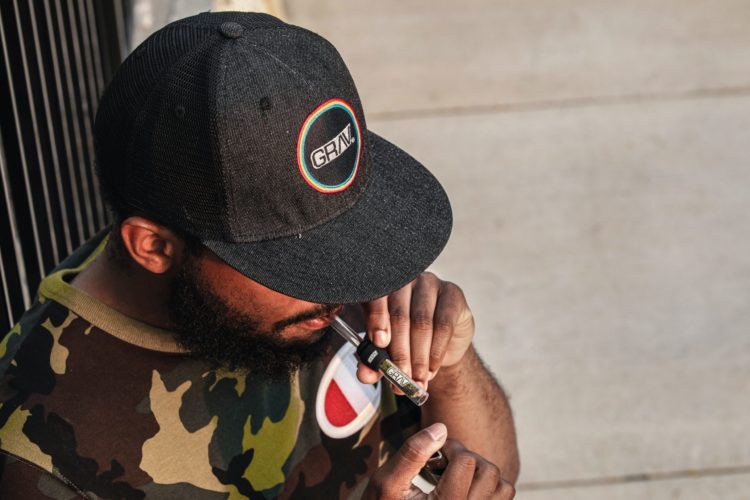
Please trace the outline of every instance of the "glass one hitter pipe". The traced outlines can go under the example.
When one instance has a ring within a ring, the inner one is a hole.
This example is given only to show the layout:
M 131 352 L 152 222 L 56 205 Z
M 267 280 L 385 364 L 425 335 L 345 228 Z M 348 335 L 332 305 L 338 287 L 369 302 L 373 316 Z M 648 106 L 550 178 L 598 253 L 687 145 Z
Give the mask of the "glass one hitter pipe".
M 336 315 L 331 324 L 332 328 L 346 340 L 355 346 L 357 355 L 364 364 L 372 369 L 380 372 L 388 380 L 397 387 L 417 406 L 423 405 L 429 396 L 428 392 L 420 386 L 393 363 L 384 349 L 376 347 L 366 336 L 362 338 L 344 321 Z

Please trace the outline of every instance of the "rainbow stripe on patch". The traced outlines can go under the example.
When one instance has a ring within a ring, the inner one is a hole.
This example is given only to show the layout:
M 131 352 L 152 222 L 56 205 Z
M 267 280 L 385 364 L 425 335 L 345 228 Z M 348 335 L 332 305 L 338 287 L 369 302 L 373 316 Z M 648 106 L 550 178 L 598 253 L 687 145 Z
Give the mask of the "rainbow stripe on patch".
M 352 107 L 345 101 L 339 98 L 333 98 L 318 106 L 306 119 L 303 123 L 298 136 L 297 147 L 297 161 L 300 173 L 306 182 L 317 191 L 328 194 L 339 192 L 348 188 L 353 182 L 358 171 L 361 156 L 362 138 L 359 123 Z M 321 182 L 314 177 L 308 169 L 305 153 L 305 141 L 309 130 L 313 123 L 326 112 L 335 108 L 340 108 L 347 112 L 351 118 L 355 129 L 357 150 L 356 157 L 352 170 L 348 177 L 341 183 L 334 185 L 328 185 Z

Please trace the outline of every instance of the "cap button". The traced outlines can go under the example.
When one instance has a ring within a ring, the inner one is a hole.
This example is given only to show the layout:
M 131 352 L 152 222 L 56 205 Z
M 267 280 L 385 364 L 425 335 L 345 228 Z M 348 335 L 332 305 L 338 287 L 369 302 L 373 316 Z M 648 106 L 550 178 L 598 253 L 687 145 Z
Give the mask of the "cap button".
M 234 39 L 240 37 L 243 31 L 243 27 L 239 24 L 235 22 L 225 22 L 221 24 L 221 25 L 219 30 L 223 36 L 230 39 Z

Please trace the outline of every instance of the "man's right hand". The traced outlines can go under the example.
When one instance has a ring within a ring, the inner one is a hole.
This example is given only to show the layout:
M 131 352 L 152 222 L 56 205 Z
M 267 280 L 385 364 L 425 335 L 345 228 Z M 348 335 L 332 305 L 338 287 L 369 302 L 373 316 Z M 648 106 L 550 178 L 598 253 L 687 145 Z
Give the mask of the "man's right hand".
M 391 458 L 373 475 L 363 496 L 367 500 L 416 500 L 438 498 L 445 500 L 472 499 L 490 499 L 509 500 L 515 497 L 515 489 L 510 483 L 502 479 L 500 470 L 496 466 L 475 453 L 468 450 L 456 440 L 446 440 L 447 432 L 445 425 L 436 423 L 416 433 L 405 442 L 395 455 Z M 435 452 L 442 448 L 448 460 L 448 465 L 432 493 L 426 494 L 411 484 L 412 480 Z

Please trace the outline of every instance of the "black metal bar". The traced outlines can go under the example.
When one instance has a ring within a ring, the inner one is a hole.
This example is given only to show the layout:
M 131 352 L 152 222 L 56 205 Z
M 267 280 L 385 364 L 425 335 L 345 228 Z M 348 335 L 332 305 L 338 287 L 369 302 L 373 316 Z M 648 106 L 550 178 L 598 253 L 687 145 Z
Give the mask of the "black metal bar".
M 117 35 L 117 39 L 119 44 L 119 53 L 121 58 L 129 52 L 128 41 L 128 36 L 126 24 L 126 3 L 122 0 L 113 0 L 114 5 L 115 23 Z
M 28 3 L 35 58 L 35 63 L 38 73 L 40 87 L 38 96 L 43 110 L 43 116 L 40 121 L 46 124 L 46 144 L 45 151 L 48 157 L 47 165 L 51 164 L 52 168 L 50 175 L 54 179 L 55 187 L 50 193 L 54 199 L 50 201 L 53 208 L 53 231 L 57 238 L 59 246 L 64 255 L 71 253 L 73 249 L 69 219 L 68 214 L 69 210 L 67 201 L 70 199 L 65 190 L 65 183 L 61 169 L 57 138 L 54 126 L 55 120 L 49 100 L 48 81 L 52 78 L 48 73 L 50 66 L 47 62 L 49 57 L 45 57 L 39 30 L 37 26 L 37 15 L 33 0 Z
M 31 71 L 26 46 L 34 40 L 25 34 L 31 30 L 30 17 L 28 9 L 29 3 L 23 1 L 20 6 L 18 0 L 13 0 L 15 14 L 16 32 L 18 40 L 25 94 L 24 99 L 28 112 L 26 121 L 30 123 L 22 140 L 29 153 L 28 158 L 29 178 L 32 179 L 30 196 L 34 196 L 30 203 L 39 207 L 37 224 L 41 243 L 43 247 L 43 273 L 52 268 L 61 259 L 54 230 L 54 218 L 51 203 L 51 193 L 48 185 L 46 164 L 49 159 L 48 151 L 44 150 L 40 137 L 40 123 L 44 121 L 44 116 L 37 109 L 35 96 L 41 95 L 41 82 L 38 74 Z M 32 54 L 34 47 L 30 47 Z M 49 251 L 44 251 L 47 246 Z
M 67 0 L 65 3 L 67 7 L 67 17 L 68 37 L 72 47 L 72 68 L 75 75 L 75 94 L 80 102 L 79 119 L 83 127 L 84 153 L 86 160 L 83 165 L 86 169 L 87 178 L 90 179 L 92 189 L 88 190 L 94 212 L 95 219 L 94 223 L 96 228 L 104 226 L 104 210 L 96 188 L 96 177 L 93 170 L 94 158 L 94 152 L 92 122 L 93 107 L 91 102 L 97 100 L 96 96 L 91 95 L 90 81 L 84 63 L 84 57 L 80 39 L 81 35 L 79 25 L 81 14 L 76 8 L 77 2 Z
M 93 125 L 98 105 L 99 99 L 104 90 L 104 84 L 101 69 L 101 62 L 97 58 L 99 48 L 98 35 L 95 27 L 93 7 L 90 0 L 79 0 L 80 17 L 82 25 L 81 31 L 87 56 L 87 64 L 90 77 L 90 82 L 89 87 L 92 94 L 91 103 L 91 122 Z M 92 177 L 94 185 L 94 191 L 100 226 L 107 224 L 109 218 L 106 212 L 101 195 L 99 180 L 95 172 L 95 162 L 92 161 L 89 166 L 92 172 Z M 96 155 L 92 147 L 92 158 Z
M 69 194 L 68 200 L 72 201 L 72 216 L 70 220 L 75 222 L 75 232 L 71 232 L 74 247 L 80 244 L 85 238 L 85 225 L 81 205 L 81 182 L 78 177 L 75 166 L 78 160 L 74 153 L 68 114 L 62 80 L 62 72 L 60 68 L 60 62 L 57 39 L 53 21 L 53 16 L 49 1 L 43 1 L 45 23 L 49 46 L 49 58 L 53 71 L 55 93 L 54 100 L 57 104 L 55 114 L 58 119 L 56 130 L 60 131 L 60 138 L 64 148 L 66 169 L 64 169 L 64 175 L 68 182 L 66 188 Z
M 7 12 L 7 4 L 0 4 L 0 40 L 4 70 L 2 74 L 2 102 L 7 103 L 3 110 L 4 121 L 13 122 L 13 126 L 3 126 L 2 131 L 6 160 L 11 168 L 7 169 L 8 178 L 14 198 L 15 216 L 19 218 L 18 235 L 21 242 L 22 252 L 27 252 L 36 265 L 29 265 L 26 270 L 30 278 L 38 280 L 44 273 L 44 257 L 37 220 L 37 216 L 26 157 L 27 152 L 24 147 L 22 126 L 29 124 L 20 120 L 18 97 L 23 98 L 24 94 L 18 94 L 15 89 L 15 78 L 13 69 L 21 64 L 16 60 L 11 61 L 11 56 L 17 57 L 19 49 L 14 36 L 6 37 L 6 29 L 9 23 L 12 27 L 12 13 Z M 6 109 L 9 102 L 11 109 Z M 28 306 L 28 298 L 24 299 Z
M 3 303 L 4 307 L 0 308 L 0 331 L 4 331 L 8 328 L 12 328 L 13 309 L 9 300 L 5 300 Z M 2 294 L 3 298 L 7 298 L 11 296 L 11 289 L 9 288 L 4 267 L 4 260 L 2 257 L 4 254 L 3 245 L 0 243 L 0 291 Z
M 93 4 L 97 30 L 98 39 L 101 45 L 100 54 L 102 62 L 102 70 L 105 81 L 110 81 L 115 71 L 125 54 L 121 46 L 119 31 L 117 27 L 116 12 L 114 3 L 107 1 L 95 1 Z
M 4 294 L 6 306 L 11 312 L 11 324 L 13 320 L 13 315 L 26 308 L 31 303 L 28 283 L 26 277 L 24 253 L 22 249 L 21 239 L 16 220 L 16 214 L 13 202 L 13 196 L 1 133 L 0 134 L 0 181 L 2 185 L 3 200 L 2 212 L 9 224 L 0 224 L 0 260 L 2 261 Z M 4 292 L 7 286 L 8 292 Z
M 96 85 L 96 92 L 99 98 L 102 94 L 105 87 L 102 66 L 101 50 L 96 20 L 94 7 L 91 0 L 86 0 L 85 3 L 90 41 Z M 94 110 L 98 107 L 98 98 Z
M 65 78 L 62 83 L 66 93 L 67 105 L 71 115 L 67 117 L 72 124 L 75 151 L 77 160 L 76 165 L 82 191 L 82 199 L 85 218 L 84 223 L 84 239 L 78 242 L 79 245 L 94 234 L 95 230 L 94 217 L 90 190 L 91 182 L 88 175 L 86 164 L 89 160 L 81 131 L 80 114 L 78 103 L 77 89 L 74 81 L 72 65 L 69 50 L 68 31 L 70 27 L 65 25 L 69 20 L 59 0 L 54 1 L 56 13 L 58 39 L 62 61 L 62 66 Z

